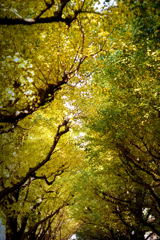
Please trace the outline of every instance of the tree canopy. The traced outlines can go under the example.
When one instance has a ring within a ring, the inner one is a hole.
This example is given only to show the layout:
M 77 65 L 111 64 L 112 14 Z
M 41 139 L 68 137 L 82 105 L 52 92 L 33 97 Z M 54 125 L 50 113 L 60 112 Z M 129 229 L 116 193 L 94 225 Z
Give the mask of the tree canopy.
M 0 18 L 1 36 L 1 90 L 0 127 L 1 142 L 0 179 L 0 217 L 6 229 L 6 240 L 48 240 L 55 239 L 66 240 L 76 233 L 78 240 L 106 239 L 129 239 L 146 239 L 155 234 L 160 237 L 160 153 L 160 104 L 159 74 L 160 32 L 160 6 L 159 1 L 136 1 L 128 0 L 118 1 L 113 5 L 108 1 L 104 1 L 103 6 L 99 1 L 89 0 L 66 0 L 12 1 L 8 0 L 1 3 L 2 13 Z

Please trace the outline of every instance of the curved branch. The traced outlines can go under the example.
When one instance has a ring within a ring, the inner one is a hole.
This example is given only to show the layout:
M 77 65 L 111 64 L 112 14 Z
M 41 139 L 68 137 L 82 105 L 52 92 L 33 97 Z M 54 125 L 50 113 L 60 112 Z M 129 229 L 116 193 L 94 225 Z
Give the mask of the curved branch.
M 53 174 L 52 174 L 47 178 L 46 175 L 41 176 L 37 176 L 34 171 L 33 175 L 32 173 L 32 177 L 34 177 L 36 179 L 41 179 L 45 180 L 46 184 L 48 185 L 52 185 L 53 183 L 54 182 L 55 182 L 57 176 L 60 176 L 64 171 L 65 173 L 66 168 L 67 170 L 69 166 L 65 167 L 63 167 L 67 164 L 66 163 L 62 165 L 57 171 L 58 172 L 54 174 L 54 176 L 53 180 L 51 181 L 48 180 L 48 178 L 52 176 Z
M 64 18 L 62 17 L 63 11 L 66 5 L 70 0 L 60 0 L 61 4 L 59 4 L 58 9 L 58 10 L 54 12 L 53 16 L 49 17 L 40 17 L 55 4 L 54 0 L 52 0 L 51 3 L 47 3 L 45 0 L 46 8 L 42 10 L 41 11 L 37 17 L 28 19 L 20 16 L 20 18 L 13 18 L 1 17 L 0 20 L 0 25 L 21 25 L 30 25 L 44 23 L 62 22 L 63 22 L 67 25 L 70 26 L 71 22 L 75 20 L 76 19 L 78 14 L 81 13 L 83 5 L 82 6 L 80 9 L 74 12 L 74 16 L 68 15 L 68 16 Z
M 23 109 L 20 110 L 11 114 L 6 114 L 0 113 L 0 122 L 7 123 L 11 123 L 15 124 L 16 123 L 20 120 L 24 119 L 27 116 L 38 110 L 39 108 L 40 107 L 45 105 L 45 103 L 49 101 L 50 103 L 54 98 L 54 93 L 61 89 L 60 87 L 65 84 L 66 84 L 68 80 L 67 78 L 63 78 L 61 82 L 60 80 L 57 84 L 48 84 L 46 88 L 47 89 L 38 89 L 38 95 L 40 98 L 40 103 L 34 101 L 32 102 L 32 106 L 29 105 Z M 52 96 L 52 98 L 48 99 L 48 95 L 51 94 Z M 37 108 L 36 106 L 35 108 L 35 104 L 38 104 Z M 3 110 L 4 109 L 0 110 L 3 111 Z M 65 77 L 67 77 L 66 75 Z
M 49 215 L 45 218 L 35 223 L 35 225 L 28 230 L 21 238 L 20 240 L 26 239 L 27 236 L 32 232 L 37 229 L 38 226 L 44 222 L 51 218 L 55 215 L 59 213 L 60 209 L 64 207 L 65 206 L 62 206 L 60 207 L 54 212 Z
M 22 179 L 11 187 L 8 187 L 1 191 L 0 196 L 0 200 L 1 200 L 10 193 L 14 192 L 15 190 L 20 188 L 29 178 L 30 177 L 38 170 L 49 161 L 52 154 L 61 136 L 69 131 L 68 121 L 67 120 L 63 120 L 62 124 L 59 125 L 57 131 L 56 136 L 55 134 L 54 140 L 49 152 L 44 160 L 43 160 L 38 164 L 34 167 L 29 169 L 29 170 L 23 178 L 22 176 Z M 65 129 L 63 130 L 60 129 L 63 127 L 65 127 Z

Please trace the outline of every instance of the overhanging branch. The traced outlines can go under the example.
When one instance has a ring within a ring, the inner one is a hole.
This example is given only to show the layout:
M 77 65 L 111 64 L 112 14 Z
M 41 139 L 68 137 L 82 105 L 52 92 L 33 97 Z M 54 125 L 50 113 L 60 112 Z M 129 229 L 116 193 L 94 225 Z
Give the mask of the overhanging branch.
M 73 15 L 69 15 L 64 18 L 63 16 L 62 18 L 63 12 L 63 11 L 68 2 L 70 2 L 70 0 L 61 0 L 60 3 L 59 5 L 58 3 L 58 8 L 53 14 L 53 16 L 47 17 L 41 17 L 42 15 L 50 9 L 51 9 L 54 4 L 55 6 L 55 4 L 54 0 L 52 0 L 49 4 L 46 0 L 45 2 L 46 8 L 45 8 L 42 10 L 40 12 L 37 17 L 31 18 L 24 18 L 19 15 L 19 18 L 15 18 L 1 17 L 0 20 L 0 25 L 28 25 L 48 23 L 59 22 L 63 22 L 67 25 L 70 26 L 71 22 L 75 20 L 76 19 L 78 14 L 82 12 L 82 8 L 84 4 L 84 2 L 82 3 L 82 7 L 81 7 L 73 13 L 75 14 Z
M 69 166 L 65 167 L 66 163 L 62 165 L 57 171 L 58 172 L 54 174 L 53 180 L 50 181 L 47 179 L 53 175 L 52 173 L 51 175 L 47 177 L 46 175 L 38 176 L 35 174 L 35 171 L 32 175 L 32 177 L 35 179 L 40 179 L 45 180 L 46 184 L 48 185 L 52 185 L 55 181 L 57 176 L 60 176 L 64 171 L 65 173 L 66 168 L 67 170 Z
M 38 170 L 49 161 L 52 154 L 54 150 L 55 149 L 58 142 L 62 135 L 68 132 L 69 131 L 69 127 L 68 125 L 69 121 L 67 120 L 63 120 L 62 124 L 59 125 L 57 129 L 56 136 L 55 134 L 54 140 L 49 152 L 48 153 L 45 159 L 43 160 L 38 164 L 34 167 L 29 169 L 29 170 L 23 178 L 22 176 L 22 179 L 11 187 L 8 187 L 1 191 L 0 196 L 0 200 L 1 200 L 10 193 L 14 192 L 15 190 L 20 188 L 29 178 L 30 177 Z M 63 128 L 64 128 L 64 130 L 60 130 Z M 3 183 L 2 181 L 1 186 Z

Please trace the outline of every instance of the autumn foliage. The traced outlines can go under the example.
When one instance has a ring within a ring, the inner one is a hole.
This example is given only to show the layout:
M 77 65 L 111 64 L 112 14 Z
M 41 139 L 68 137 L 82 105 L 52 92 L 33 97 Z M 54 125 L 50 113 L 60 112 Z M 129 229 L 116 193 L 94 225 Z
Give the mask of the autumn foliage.
M 160 76 L 159 72 L 160 44 L 160 25 L 159 21 L 160 9 L 159 1 L 139 1 L 125 0 L 114 3 L 107 1 L 100 5 L 99 1 L 91 0 L 62 0 L 12 1 L 8 0 L 1 3 L 2 13 L 0 18 L 1 36 L 1 97 L 0 120 L 1 147 L 0 174 L 0 218 L 6 229 L 6 240 L 49 240 L 53 239 L 66 240 L 76 233 L 77 239 L 82 240 L 103 239 L 107 240 L 136 239 L 140 240 L 148 238 L 154 234 L 160 236 L 160 129 Z

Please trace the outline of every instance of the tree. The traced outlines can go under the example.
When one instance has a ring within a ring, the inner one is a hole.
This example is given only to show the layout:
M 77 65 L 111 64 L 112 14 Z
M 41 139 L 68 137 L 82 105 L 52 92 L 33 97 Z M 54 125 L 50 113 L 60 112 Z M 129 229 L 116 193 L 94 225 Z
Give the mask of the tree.
M 93 35 L 90 35 L 91 27 L 95 28 L 99 13 L 95 14 L 94 21 L 91 21 L 89 30 L 86 26 L 93 11 L 94 1 L 73 2 L 69 1 L 61 1 L 61 5 L 58 6 L 58 1 L 55 3 L 39 2 L 39 7 L 43 9 L 34 22 L 39 23 L 38 28 L 36 24 L 29 24 L 28 17 L 34 15 L 37 6 L 33 2 L 28 9 L 28 2 L 23 4 L 8 1 L 2 4 L 5 11 L 7 6 L 7 11 L 2 16 L 4 25 L 1 28 L 3 34 L 2 43 L 2 68 L 1 75 L 3 79 L 1 83 L 2 100 L 1 117 L 2 158 L 1 163 L 1 201 L 3 221 L 6 226 L 6 239 L 43 239 L 46 235 L 51 239 L 56 237 L 60 234 L 64 224 L 59 223 L 61 214 L 66 211 L 68 205 L 73 204 L 73 199 L 70 185 L 71 171 L 74 168 L 78 168 L 83 154 L 71 141 L 71 135 L 64 137 L 71 127 L 71 122 L 69 118 L 70 112 L 64 103 L 71 101 L 74 89 L 79 82 L 85 82 L 86 74 L 86 69 L 90 63 L 84 61 L 89 58 L 88 62 L 103 49 L 104 41 L 100 40 L 93 45 L 93 37 L 98 36 L 93 30 Z M 45 14 L 45 21 L 50 18 L 51 13 L 53 18 L 58 13 L 57 23 L 45 24 L 40 24 L 42 14 Z M 22 14 L 26 18 L 22 20 L 14 20 L 12 16 L 10 18 L 9 9 L 18 15 Z M 82 8 L 91 10 L 88 17 L 78 15 Z M 78 227 L 75 223 L 76 229 L 71 225 L 66 235 L 71 235 L 71 229 L 74 233 Z M 92 67 L 88 68 L 90 74 Z M 64 19 L 62 14 L 67 15 Z M 53 14 L 51 7 L 53 7 L 54 15 Z M 77 88 L 76 91 L 82 91 Z M 69 20 L 70 15 L 72 19 Z
M 92 188 L 93 193 L 98 196 L 100 202 L 106 202 L 114 216 L 110 223 L 113 227 L 116 221 L 120 223 L 120 228 L 114 227 L 112 229 L 120 229 L 119 233 L 114 232 L 114 236 L 108 236 L 108 239 L 118 239 L 122 238 L 131 239 L 136 236 L 136 239 L 144 239 L 144 234 L 147 230 L 160 236 L 159 221 L 159 198 L 160 194 L 159 185 L 160 178 L 159 167 L 159 127 L 160 123 L 159 118 L 159 74 L 158 67 L 159 43 L 157 46 L 157 40 L 159 32 L 157 19 L 159 15 L 159 10 L 153 7 L 158 3 L 147 1 L 142 3 L 136 2 L 128 5 L 132 19 L 129 18 L 128 10 L 123 12 L 124 16 L 125 24 L 119 25 L 116 31 L 117 35 L 110 35 L 107 41 L 112 45 L 111 49 L 106 49 L 106 56 L 100 56 L 99 62 L 103 61 L 104 67 L 95 74 L 91 85 L 92 89 L 87 103 L 87 97 L 85 106 L 88 112 L 84 111 L 83 102 L 81 105 L 85 114 L 84 120 L 87 120 L 88 133 L 86 138 L 87 144 L 86 151 L 88 152 L 89 164 L 93 164 L 92 167 L 100 168 L 95 178 L 94 170 L 91 175 L 93 179 Z M 89 236 L 91 232 L 89 225 L 90 221 L 97 227 L 97 222 L 90 216 L 87 226 Z M 98 206 L 93 212 L 97 215 L 97 220 L 102 215 L 98 212 Z M 90 239 L 97 238 L 96 231 Z M 148 31 L 153 25 L 152 32 Z M 139 15 L 141 19 L 141 23 L 139 25 Z M 111 154 L 110 160 L 106 157 Z
M 89 22 L 89 17 L 80 16 L 82 17 L 78 19 L 74 18 L 73 26 L 69 28 L 63 23 L 59 22 L 48 25 L 47 30 L 45 24 L 37 28 L 37 26 L 1 26 L 3 36 L 2 43 L 2 76 L 5 80 L 5 84 L 1 81 L 2 99 L 2 103 L 3 107 L 0 115 L 1 123 L 1 133 L 11 131 L 17 124 L 21 120 L 34 112 L 47 103 L 53 101 L 56 93 L 60 90 L 63 85 L 68 84 L 76 74 L 83 62 L 99 52 L 102 51 L 103 43 L 101 39 L 98 44 L 91 48 L 90 45 L 95 35 L 89 37 L 89 29 L 84 28 L 80 21 L 85 23 Z M 71 13 L 72 15 L 77 8 L 93 9 L 94 0 L 89 2 L 84 1 L 79 6 L 79 2 L 67 4 L 68 1 L 62 1 L 59 7 L 60 9 L 63 5 L 64 10 L 70 13 L 70 8 L 72 9 Z M 32 15 L 36 9 L 36 2 L 32 3 L 31 4 L 30 8 L 22 4 L 8 5 L 9 9 L 17 8 L 20 14 L 24 11 L 24 15 L 28 14 Z M 99 15 L 95 15 L 95 20 L 91 22 L 90 27 L 91 28 L 95 26 L 95 22 L 99 17 Z M 48 3 L 43 1 L 39 1 L 40 7 Z M 79 77 L 76 77 L 74 83 L 78 82 Z M 13 73 L 14 73 L 14 81 L 11 81 Z M 52 6 L 54 7 L 54 2 L 52 2 Z M 49 10 L 50 11 L 47 16 L 53 11 Z M 92 15 L 92 10 L 89 15 Z M 7 124 L 7 129 L 5 128 Z
M 21 127 L 19 135 L 17 133 L 20 127 L 17 127 L 12 135 L 13 141 L 8 146 L 7 142 L 12 140 L 7 137 L 5 143 L 3 138 L 2 165 L 2 173 L 4 185 L 1 185 L 2 189 L 2 194 L 8 192 L 8 194 L 1 200 L 1 207 L 3 211 L 4 218 L 4 224 L 6 220 L 6 239 L 39 239 L 50 232 L 50 238 L 57 236 L 58 232 L 62 231 L 65 225 L 60 222 L 63 220 L 62 215 L 64 207 L 74 203 L 72 197 L 73 193 L 70 191 L 71 187 L 71 171 L 74 167 L 79 168 L 80 160 L 82 155 L 71 142 L 71 135 L 62 139 L 60 138 L 69 131 L 68 121 L 64 120 L 62 124 L 58 126 L 57 131 L 55 124 L 57 122 L 50 118 L 48 113 L 49 109 L 52 117 L 53 106 L 37 113 L 30 120 L 26 119 L 21 122 Z M 29 131 L 23 131 L 23 135 L 21 139 L 13 139 L 21 136 L 21 132 L 23 128 L 23 124 L 31 127 Z M 71 224 L 70 228 L 66 234 L 71 234 L 71 230 L 74 232 L 77 227 L 75 223 L 74 228 Z M 60 104 L 58 103 L 59 113 L 65 109 L 60 109 Z M 54 110 L 58 113 L 55 106 L 54 105 Z M 59 146 L 55 149 L 57 142 Z M 39 136 L 39 132 L 41 132 L 40 138 Z M 57 223 L 59 227 L 56 227 Z

